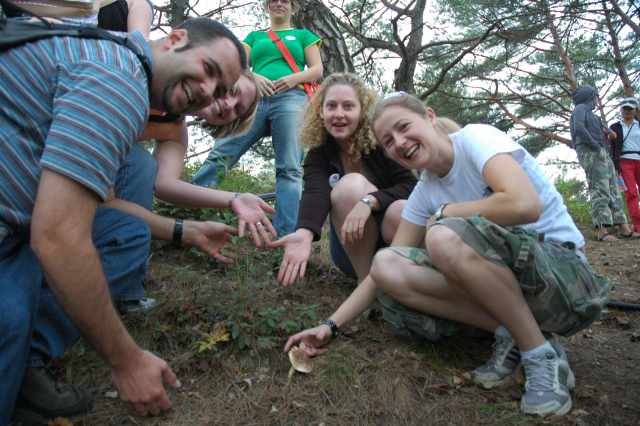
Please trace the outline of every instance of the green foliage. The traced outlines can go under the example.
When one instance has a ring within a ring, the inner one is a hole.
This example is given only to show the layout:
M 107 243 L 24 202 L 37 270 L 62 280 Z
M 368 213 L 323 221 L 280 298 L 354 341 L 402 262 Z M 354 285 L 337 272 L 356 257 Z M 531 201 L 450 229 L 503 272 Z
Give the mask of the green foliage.
M 565 166 L 560 175 L 556 178 L 554 183 L 557 190 L 561 194 L 570 214 L 575 222 L 586 223 L 591 223 L 591 210 L 585 182 L 574 177 L 574 178 L 567 179 L 566 174 L 567 170 Z
M 280 324 L 280 328 L 284 330 L 288 333 L 294 332 L 298 332 L 302 330 L 314 327 L 317 320 L 317 316 L 313 308 L 317 308 L 321 304 L 314 304 L 310 306 L 302 305 L 294 309 L 296 313 L 296 318 L 292 320 L 286 321 Z
M 260 261 L 250 238 L 233 236 L 232 245 L 223 255 L 230 256 L 233 252 L 240 255 L 233 264 L 223 266 L 226 272 L 225 281 L 219 290 L 197 304 L 182 299 L 166 301 L 170 318 L 155 328 L 155 338 L 160 341 L 173 335 L 194 352 L 195 356 L 206 360 L 223 355 L 225 342 L 232 342 L 240 349 L 258 346 L 265 349 L 271 349 L 274 344 L 291 333 L 315 326 L 317 321 L 317 315 L 315 311 L 319 304 L 298 306 L 293 309 L 273 306 L 273 295 L 267 292 L 267 287 L 279 286 L 272 270 L 273 260 Z M 183 277 L 190 265 L 184 267 L 170 269 L 177 277 Z M 202 292 L 210 292 L 211 288 L 203 288 Z

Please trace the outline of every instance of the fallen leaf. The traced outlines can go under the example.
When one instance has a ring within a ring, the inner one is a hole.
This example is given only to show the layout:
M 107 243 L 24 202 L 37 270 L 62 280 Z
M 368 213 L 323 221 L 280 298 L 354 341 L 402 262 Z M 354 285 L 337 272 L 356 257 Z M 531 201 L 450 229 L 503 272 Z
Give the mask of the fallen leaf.
M 609 396 L 605 394 L 606 395 L 602 395 L 600 399 L 602 403 L 606 404 L 604 405 L 609 405 L 610 403 L 610 398 Z
M 118 392 L 117 390 L 115 391 L 110 391 L 105 393 L 105 397 L 110 398 L 118 398 Z
M 210 369 L 210 367 L 206 360 L 202 360 L 199 365 L 198 368 L 202 371 L 204 372 L 208 372 Z
M 615 312 L 615 316 L 619 324 L 626 325 L 628 325 L 630 322 L 629 318 L 625 313 L 621 312 Z
M 463 379 L 457 376 L 453 376 L 453 383 L 457 385 L 463 383 L 464 381 Z
M 234 370 L 235 373 L 239 375 L 244 374 L 246 372 L 246 368 L 244 366 L 240 366 L 235 369 Z
M 186 395 L 188 395 L 188 397 L 192 397 L 196 399 L 201 399 L 199 392 L 190 392 Z
M 251 379 L 247 378 L 243 379 L 243 381 L 247 383 L 249 386 L 250 388 L 252 385 Z
M 215 344 L 219 342 L 226 341 L 230 340 L 230 334 L 226 330 L 224 326 L 220 326 L 220 327 L 216 329 L 211 333 L 205 333 L 205 340 L 211 344 Z
M 304 405 L 301 404 L 294 400 L 293 399 L 292 403 L 295 407 L 300 408 L 304 408 Z

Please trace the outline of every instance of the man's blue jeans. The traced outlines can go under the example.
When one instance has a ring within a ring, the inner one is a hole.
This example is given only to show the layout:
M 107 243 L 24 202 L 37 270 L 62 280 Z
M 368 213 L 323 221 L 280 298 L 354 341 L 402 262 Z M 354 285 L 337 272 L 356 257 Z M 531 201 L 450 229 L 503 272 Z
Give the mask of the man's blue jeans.
M 302 90 L 294 89 L 284 93 L 260 98 L 254 122 L 248 133 L 242 136 L 222 139 L 216 142 L 200 170 L 191 182 L 203 186 L 208 186 L 214 181 L 216 186 L 221 182 L 217 174 L 226 172 L 223 159 L 230 158 L 225 167 L 230 167 L 237 163 L 244 153 L 262 138 L 271 135 L 273 148 L 275 153 L 276 179 L 276 212 L 274 216 L 274 226 L 278 234 L 289 234 L 294 232 L 297 219 L 299 203 L 302 189 L 302 180 L 300 168 L 304 150 L 295 142 L 299 131 L 303 110 L 308 100 L 306 93 Z
M 147 149 L 142 146 L 138 143 L 134 143 L 129 153 L 125 158 L 117 173 L 114 184 L 114 193 L 116 198 L 132 202 L 137 204 L 153 212 L 153 190 L 158 168 L 157 162 Z
M 60 355 L 79 337 L 79 333 L 54 299 L 45 281 L 37 260 L 31 249 L 28 233 L 8 236 L 0 245 L 0 365 L 0 375 L 2 382 L 0 389 L 0 425 L 8 425 L 26 366 L 42 365 Z M 149 228 L 141 219 L 116 210 L 99 208 L 93 222 L 93 242 L 101 258 L 104 271 L 113 298 L 140 298 L 141 282 L 146 275 L 150 236 Z

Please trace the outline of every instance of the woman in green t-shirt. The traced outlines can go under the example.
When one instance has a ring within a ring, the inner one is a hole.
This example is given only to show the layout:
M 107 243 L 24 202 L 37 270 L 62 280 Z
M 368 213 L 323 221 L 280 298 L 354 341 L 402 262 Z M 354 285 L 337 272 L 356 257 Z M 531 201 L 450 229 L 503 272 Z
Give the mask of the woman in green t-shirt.
M 261 95 L 255 119 L 250 131 L 243 136 L 218 140 L 202 167 L 192 182 L 201 186 L 217 186 L 220 181 L 218 175 L 236 163 L 247 150 L 264 136 L 271 136 L 275 155 L 276 177 L 276 211 L 273 221 L 277 234 L 289 234 L 293 232 L 296 223 L 302 187 L 300 165 L 303 155 L 303 149 L 295 142 L 300 125 L 302 112 L 308 99 L 302 83 L 315 81 L 322 76 L 323 68 L 319 50 L 321 40 L 310 31 L 291 28 L 291 17 L 299 9 L 296 0 L 265 0 L 265 9 L 270 18 L 271 28 L 284 43 L 301 71 L 295 74 L 277 46 L 265 31 L 253 31 L 243 41 L 252 70 L 260 84 Z

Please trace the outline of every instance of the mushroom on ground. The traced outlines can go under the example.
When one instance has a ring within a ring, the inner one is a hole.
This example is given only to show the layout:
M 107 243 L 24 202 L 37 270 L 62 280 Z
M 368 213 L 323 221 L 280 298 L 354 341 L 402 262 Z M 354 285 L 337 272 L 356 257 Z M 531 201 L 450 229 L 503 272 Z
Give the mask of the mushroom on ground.
M 311 359 L 307 353 L 297 347 L 292 347 L 288 353 L 292 366 L 289 372 L 289 376 L 292 377 L 296 370 L 304 373 L 308 373 L 312 371 L 313 367 L 313 363 Z

